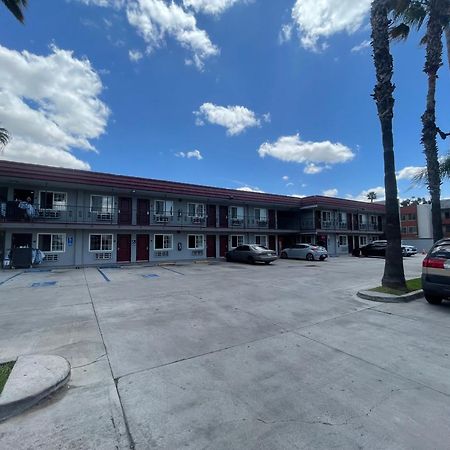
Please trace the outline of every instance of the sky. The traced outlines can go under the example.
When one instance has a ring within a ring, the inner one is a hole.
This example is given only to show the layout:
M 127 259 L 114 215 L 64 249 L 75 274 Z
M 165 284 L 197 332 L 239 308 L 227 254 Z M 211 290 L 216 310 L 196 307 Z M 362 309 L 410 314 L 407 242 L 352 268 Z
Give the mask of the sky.
M 367 192 L 376 191 L 379 201 L 384 197 L 384 175 L 380 128 L 372 93 L 375 81 L 370 45 L 369 0 L 82 0 L 30 0 L 23 26 L 3 7 L 0 11 L 0 125 L 10 130 L 13 138 L 0 155 L 3 159 L 294 196 L 322 195 L 366 200 Z M 400 199 L 427 196 L 426 188 L 412 185 L 411 178 L 425 162 L 420 140 L 427 82 L 423 69 L 424 48 L 419 45 L 420 33 L 414 33 L 407 42 L 392 44 L 395 67 L 395 106 L 394 137 Z M 446 58 L 437 85 L 437 126 L 450 132 L 450 71 Z M 449 141 L 439 141 L 441 156 L 449 151 Z M 450 197 L 450 187 L 446 181 L 442 187 L 442 197 Z

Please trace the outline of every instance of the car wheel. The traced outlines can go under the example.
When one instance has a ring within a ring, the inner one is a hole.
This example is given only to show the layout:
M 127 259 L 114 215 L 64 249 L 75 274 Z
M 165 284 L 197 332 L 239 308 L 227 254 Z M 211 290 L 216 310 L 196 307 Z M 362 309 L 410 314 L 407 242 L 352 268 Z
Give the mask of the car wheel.
M 306 256 L 306 260 L 309 261 L 314 261 L 314 257 L 312 253 L 308 253 Z
M 288 259 L 288 257 L 287 253 L 283 251 L 280 256 L 282 260 L 283 259 Z
M 266 261 L 265 264 L 268 265 L 272 263 L 270 261 Z
M 226 260 L 227 262 L 231 262 L 233 260 L 228 256 L 226 256 Z
M 443 299 L 440 297 L 428 294 L 425 294 L 425 298 L 429 304 L 437 305 L 441 304 L 441 303 Z
M 253 257 L 251 256 L 250 255 L 247 259 L 247 261 L 251 264 L 255 264 L 255 261 Z

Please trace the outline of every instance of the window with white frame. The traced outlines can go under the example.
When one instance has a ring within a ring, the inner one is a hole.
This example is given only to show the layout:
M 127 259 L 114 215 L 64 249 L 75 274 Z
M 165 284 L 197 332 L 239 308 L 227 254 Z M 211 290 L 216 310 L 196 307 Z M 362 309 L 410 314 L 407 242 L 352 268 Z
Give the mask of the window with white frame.
M 359 223 L 362 224 L 367 224 L 367 216 L 362 214 L 359 214 Z
M 194 217 L 203 218 L 205 214 L 205 205 L 200 203 L 188 203 L 188 216 L 190 217 Z
M 41 191 L 39 197 L 39 209 L 65 211 L 67 208 L 67 193 L 63 192 Z
M 169 234 L 155 234 L 154 239 L 154 250 L 171 250 L 173 246 L 173 235 Z
M 322 211 L 322 221 L 327 222 L 331 222 L 331 212 L 329 211 Z
M 156 200 L 155 203 L 155 213 L 156 215 L 165 216 L 173 216 L 173 201 L 167 200 Z
M 348 239 L 346 235 L 340 235 L 339 238 L 339 246 L 348 246 Z
M 258 222 L 267 222 L 267 209 L 263 208 L 255 208 L 254 213 L 255 211 L 255 220 Z
M 267 235 L 255 235 L 255 244 L 260 245 L 266 247 L 268 246 L 268 239 Z
M 200 250 L 204 249 L 204 235 L 188 235 L 187 239 L 188 245 L 188 249 L 193 250 Z
M 239 207 L 232 206 L 230 209 L 230 215 L 231 219 L 243 219 L 244 213 L 244 208 L 239 206 Z
M 370 223 L 373 225 L 377 225 L 378 221 L 378 220 L 377 216 L 372 216 L 374 215 L 370 216 Z
M 113 209 L 113 197 L 111 196 L 97 195 L 91 195 L 91 201 L 90 208 L 91 212 L 100 213 L 111 213 Z
M 50 234 L 45 233 L 41 234 L 38 234 L 38 248 L 43 252 L 56 252 L 60 253 L 65 252 L 65 241 L 66 235 L 62 233 L 58 233 Z
M 367 236 L 359 236 L 359 244 L 360 246 L 364 246 L 367 245 Z
M 89 239 L 89 252 L 100 251 L 112 251 L 113 247 L 113 234 L 90 234 Z
M 230 246 L 231 248 L 235 248 L 239 246 L 244 244 L 244 236 L 242 235 L 231 235 L 230 238 L 231 245 Z
M 339 212 L 338 215 L 338 222 L 341 223 L 346 224 L 347 222 L 347 214 L 342 212 Z

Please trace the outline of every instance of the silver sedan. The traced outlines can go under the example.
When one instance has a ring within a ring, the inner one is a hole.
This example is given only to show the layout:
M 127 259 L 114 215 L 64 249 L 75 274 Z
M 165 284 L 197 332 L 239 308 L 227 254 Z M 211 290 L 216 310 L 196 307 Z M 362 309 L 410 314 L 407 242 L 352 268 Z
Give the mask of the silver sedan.
M 291 258 L 296 259 L 305 259 L 309 261 L 318 260 L 325 260 L 328 256 L 328 252 L 324 247 L 307 244 L 297 244 L 291 247 L 283 249 L 280 256 L 283 259 Z

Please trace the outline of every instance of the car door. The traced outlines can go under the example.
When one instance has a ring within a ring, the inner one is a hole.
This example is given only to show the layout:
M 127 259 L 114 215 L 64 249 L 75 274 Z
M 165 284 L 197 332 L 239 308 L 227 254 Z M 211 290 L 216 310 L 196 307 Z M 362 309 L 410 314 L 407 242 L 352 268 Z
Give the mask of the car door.
M 237 246 L 233 251 L 233 259 L 237 261 L 243 261 L 244 257 L 243 255 L 244 251 L 244 246 Z
M 295 247 L 295 254 L 296 254 L 295 258 L 301 259 L 305 259 L 309 248 L 307 244 L 297 244 Z

